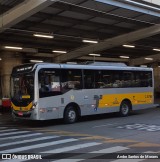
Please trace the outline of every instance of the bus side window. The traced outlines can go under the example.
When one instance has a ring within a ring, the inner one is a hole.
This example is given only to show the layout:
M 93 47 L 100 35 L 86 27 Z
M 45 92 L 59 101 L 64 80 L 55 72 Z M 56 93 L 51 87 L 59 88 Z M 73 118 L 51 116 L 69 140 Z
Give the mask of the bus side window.
M 153 86 L 152 83 L 153 85 L 152 80 L 152 73 L 150 72 L 148 72 L 148 86 L 151 87 Z
M 123 73 L 123 77 L 124 83 L 123 87 L 134 87 L 135 85 L 134 86 L 135 82 L 135 77 L 133 72 L 131 71 L 124 71 Z
M 85 87 L 86 89 L 90 89 L 94 88 L 94 82 L 92 80 L 91 76 L 87 76 L 86 78 L 85 76 Z
M 62 90 L 65 94 L 65 92 L 70 90 L 71 89 L 82 89 L 82 73 L 81 69 L 61 69 L 62 76 L 61 80 L 62 86 Z
M 103 71 L 101 70 L 95 70 L 95 88 L 105 88 L 105 84 L 103 78 Z
M 147 72 L 143 73 L 143 76 L 142 83 L 144 87 L 152 87 L 152 76 L 151 72 Z
M 38 82 L 39 90 L 39 94 L 40 98 L 43 97 L 53 96 L 56 95 L 61 94 L 60 79 L 60 70 L 58 69 L 41 69 L 38 74 L 38 78 L 39 84 Z
M 111 70 L 106 70 L 102 71 L 102 81 L 104 85 L 103 88 L 111 88 L 112 86 L 112 75 L 110 71 Z
M 84 70 L 84 88 L 87 89 L 91 89 L 95 88 L 95 71 L 93 70 Z

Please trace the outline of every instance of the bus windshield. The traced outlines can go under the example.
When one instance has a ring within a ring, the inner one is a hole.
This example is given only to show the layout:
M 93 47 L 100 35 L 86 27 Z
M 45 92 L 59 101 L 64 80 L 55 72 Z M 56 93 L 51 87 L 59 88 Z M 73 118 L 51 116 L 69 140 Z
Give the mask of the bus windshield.
M 26 73 L 28 74 L 23 74 L 15 76 L 12 76 L 11 81 L 11 90 L 12 88 L 11 94 L 12 100 L 20 101 L 24 99 L 24 100 L 28 100 L 32 101 L 34 97 L 34 78 L 32 74 Z

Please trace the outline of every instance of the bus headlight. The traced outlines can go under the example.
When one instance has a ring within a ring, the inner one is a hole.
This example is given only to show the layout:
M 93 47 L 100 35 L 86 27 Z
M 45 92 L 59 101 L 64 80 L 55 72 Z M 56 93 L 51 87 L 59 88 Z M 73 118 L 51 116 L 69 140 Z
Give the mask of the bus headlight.
M 32 109 L 35 109 L 37 104 L 37 102 L 34 102 L 32 106 Z

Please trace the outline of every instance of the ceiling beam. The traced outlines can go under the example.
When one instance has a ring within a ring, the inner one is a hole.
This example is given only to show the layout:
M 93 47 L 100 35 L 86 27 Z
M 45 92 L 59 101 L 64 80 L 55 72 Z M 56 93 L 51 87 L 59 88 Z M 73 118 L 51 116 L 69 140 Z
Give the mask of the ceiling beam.
M 152 61 L 148 60 L 145 60 L 144 57 L 142 57 L 130 60 L 129 63 L 130 65 L 135 66 L 146 64 L 151 63 L 157 61 L 155 62 L 160 62 L 160 53 L 153 55 L 149 55 L 145 57 L 149 58 L 153 58 L 153 60 Z
M 27 0 L 25 1 L 16 7 L 6 12 L 2 15 L 0 17 L 0 32 L 2 32 L 8 28 L 9 28 L 25 19 L 38 12 L 57 1 L 58 0 L 51 0 L 53 1 L 47 0 L 40 0 L 36 1 L 31 0 Z
M 24 29 L 25 30 L 44 32 L 52 33 L 62 35 L 65 37 L 65 34 L 67 37 L 67 34 L 64 33 L 72 33 L 68 35 L 71 35 L 70 36 L 74 33 L 76 33 L 76 36 L 74 37 L 82 37 L 96 39 L 100 38 L 100 39 L 108 37 L 112 37 L 114 35 L 109 33 L 111 32 L 106 33 L 98 31 L 95 29 L 90 30 L 84 29 L 75 28 L 75 27 L 55 25 L 43 23 L 32 22 L 28 20 L 26 20 L 22 22 L 19 24 L 24 26 L 23 30 Z M 16 27 L 18 31 L 18 24 Z M 22 30 L 22 27 L 21 28 Z
M 72 49 L 75 48 L 76 48 L 83 44 L 80 42 L 68 41 L 61 39 L 56 39 L 56 38 L 52 40 L 46 39 L 48 40 L 38 39 L 34 38 L 36 37 L 28 37 L 25 35 L 6 34 L 2 36 L 0 36 L 0 46 L 10 45 L 14 46 L 13 45 L 17 46 L 16 45 L 25 47 L 34 48 L 52 49 L 60 49 L 67 50 L 67 51 Z M 10 37 L 10 39 L 7 38 Z M 29 42 L 31 43 L 28 43 Z
M 115 30 L 113 31 L 118 33 L 119 32 L 125 33 L 123 32 L 129 32 L 133 30 L 131 29 L 126 27 L 122 27 L 111 25 L 106 24 L 98 22 L 98 23 L 91 20 L 93 19 L 86 20 L 82 20 L 70 17 L 58 15 L 53 15 L 41 12 L 37 13 L 39 14 L 33 15 L 36 17 L 46 20 L 46 19 L 54 22 L 55 21 L 70 23 L 73 25 L 81 24 L 82 25 L 91 26 L 91 27 L 93 26 L 99 28 L 104 29 Z
M 160 24 L 156 25 L 153 25 L 153 26 L 142 29 L 132 32 L 118 36 L 111 38 L 105 40 L 96 44 L 89 45 L 75 50 L 63 55 L 58 56 L 55 61 L 58 62 L 64 62 L 68 60 L 73 59 L 84 56 L 90 53 L 97 52 L 108 49 L 118 46 L 125 44 L 123 43 L 132 42 L 138 40 L 155 35 L 160 33 Z
M 88 56 L 84 56 L 77 59 L 80 60 L 85 60 L 98 61 L 106 61 L 119 62 L 129 62 L 129 60 L 128 59 L 114 58 L 98 57 L 92 57 Z
M 75 4 L 63 1 L 59 1 L 59 2 L 54 4 L 53 6 L 52 4 L 52 7 L 57 8 L 63 10 L 65 10 L 79 13 L 89 15 L 91 16 L 105 18 L 115 20 L 119 22 L 124 21 L 122 22 L 130 23 L 136 25 L 143 26 L 152 25 L 155 23 L 145 21 L 132 18 L 130 18 L 114 14 L 113 14 L 106 12 L 98 10 L 93 8 L 85 7 L 81 5 L 75 5 Z
M 147 0 L 142 0 L 144 1 L 140 0 L 139 1 L 137 0 L 128 0 L 130 1 L 126 0 L 95 0 L 96 2 L 100 2 L 107 5 L 111 5 L 127 9 L 133 11 L 143 13 L 148 15 L 157 16 L 155 17 L 160 17 L 160 14 L 158 8 L 160 7 L 156 6 L 156 7 L 154 6 L 150 3 L 145 4 L 145 2 L 142 2 Z M 156 1 L 158 0 L 154 0 Z
M 53 58 L 55 57 L 55 54 L 51 53 L 38 53 L 34 54 L 34 56 L 39 57 Z M 31 56 L 33 56 L 32 54 Z
M 159 7 L 160 3 L 160 1 L 155 0 L 136 0 L 138 2 L 143 3 L 141 2 L 144 1 L 146 2 L 143 2 L 144 4 L 151 5 L 154 7 Z M 134 1 L 135 1 L 135 0 L 134 0 Z

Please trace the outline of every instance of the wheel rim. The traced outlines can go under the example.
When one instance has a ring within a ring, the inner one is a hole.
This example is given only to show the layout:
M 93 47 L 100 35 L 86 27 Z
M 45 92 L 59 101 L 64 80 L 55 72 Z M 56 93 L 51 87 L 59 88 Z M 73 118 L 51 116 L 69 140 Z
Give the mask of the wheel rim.
M 123 104 L 121 110 L 123 115 L 124 113 L 124 115 L 128 114 L 129 108 L 127 104 Z
M 68 117 L 70 121 L 74 121 L 76 118 L 76 112 L 72 110 L 70 112 L 69 110 Z

